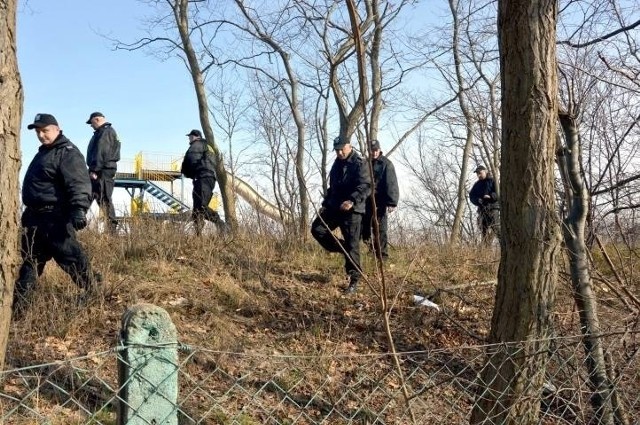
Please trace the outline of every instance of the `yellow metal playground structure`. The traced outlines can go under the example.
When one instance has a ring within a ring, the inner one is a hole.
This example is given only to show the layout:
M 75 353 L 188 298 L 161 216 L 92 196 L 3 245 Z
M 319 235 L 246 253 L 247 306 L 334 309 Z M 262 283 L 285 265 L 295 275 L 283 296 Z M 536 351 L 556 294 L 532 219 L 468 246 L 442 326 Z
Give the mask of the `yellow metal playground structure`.
M 183 201 L 191 196 L 185 196 L 185 178 L 180 172 L 183 155 L 177 155 L 145 153 L 139 152 L 132 161 L 121 161 L 115 179 L 115 187 L 126 189 L 131 198 L 130 207 L 131 215 L 147 215 L 156 218 L 174 220 L 189 219 L 191 206 Z M 291 213 L 275 205 L 260 194 L 249 184 L 237 176 L 227 172 L 227 181 L 231 183 L 234 192 L 243 199 L 260 214 L 282 223 L 291 222 L 292 218 Z M 215 192 L 208 206 L 216 212 L 220 203 L 219 198 Z M 165 207 L 162 212 L 157 208 L 151 208 L 149 200 L 160 201 Z M 177 182 L 180 186 L 177 191 L 175 187 Z
M 130 206 L 130 216 L 142 215 L 151 215 L 157 218 L 168 218 L 175 219 L 181 216 L 188 218 L 191 207 L 184 202 L 184 178 L 180 172 L 182 157 L 164 154 L 144 154 L 140 152 L 134 158 L 133 162 L 122 161 L 120 168 L 115 177 L 115 187 L 125 189 L 131 197 Z M 150 207 L 149 194 L 153 200 L 158 201 L 166 206 L 165 212 L 154 210 Z M 218 196 L 214 196 L 209 205 L 212 209 L 217 210 L 219 202 Z M 180 184 L 178 197 L 174 186 L 176 182 Z

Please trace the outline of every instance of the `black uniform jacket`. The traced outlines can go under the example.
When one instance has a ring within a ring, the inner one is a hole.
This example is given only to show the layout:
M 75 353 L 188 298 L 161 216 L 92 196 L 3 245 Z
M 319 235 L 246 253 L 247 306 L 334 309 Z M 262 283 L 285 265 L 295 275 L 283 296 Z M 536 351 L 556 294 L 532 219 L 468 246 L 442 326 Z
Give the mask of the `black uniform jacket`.
M 366 165 L 360 156 L 353 150 L 350 155 L 344 160 L 336 159 L 330 171 L 329 178 L 329 187 L 322 206 L 328 209 L 335 210 L 339 210 L 340 206 L 344 201 L 349 200 L 353 202 L 353 212 L 361 213 L 365 213 L 365 201 L 370 194 L 371 186 L 369 175 Z
M 206 140 L 202 139 L 197 139 L 191 143 L 184 157 L 181 168 L 181 173 L 185 175 L 187 178 L 196 179 L 207 177 L 215 177 L 215 169 L 213 159 L 213 154 L 209 150 Z
M 22 202 L 29 209 L 40 210 L 47 207 L 51 207 L 63 211 L 69 211 L 73 209 L 89 209 L 91 202 L 91 182 L 85 164 L 84 157 L 77 147 L 66 138 L 61 132 L 57 139 L 50 145 L 41 145 L 26 171 L 22 188 Z
M 498 199 L 495 187 L 495 182 L 493 178 L 488 175 L 485 179 L 476 181 L 469 193 L 469 198 L 472 203 L 480 208 L 493 207 L 497 207 L 497 203 Z M 484 198 L 485 195 L 489 195 L 491 198 Z
M 98 174 L 103 170 L 116 170 L 118 161 L 120 160 L 120 147 L 121 145 L 116 132 L 112 127 L 111 123 L 107 122 L 93 132 L 94 133 L 88 145 L 86 163 L 90 172 L 94 172 Z
M 375 188 L 375 199 L 377 208 L 384 210 L 383 207 L 396 207 L 399 200 L 399 190 L 397 178 L 394 166 L 390 160 L 381 154 L 377 159 L 372 159 L 372 166 L 374 177 L 376 183 Z

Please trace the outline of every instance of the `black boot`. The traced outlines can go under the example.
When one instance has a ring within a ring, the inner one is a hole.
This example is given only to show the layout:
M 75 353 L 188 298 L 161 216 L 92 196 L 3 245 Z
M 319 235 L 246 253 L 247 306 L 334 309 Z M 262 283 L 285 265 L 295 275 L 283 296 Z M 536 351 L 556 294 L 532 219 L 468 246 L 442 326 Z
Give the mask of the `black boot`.
M 346 289 L 345 287 L 344 293 L 347 294 L 351 294 L 356 292 L 357 290 L 359 279 L 359 274 L 355 273 L 351 274 L 349 277 L 349 284 Z

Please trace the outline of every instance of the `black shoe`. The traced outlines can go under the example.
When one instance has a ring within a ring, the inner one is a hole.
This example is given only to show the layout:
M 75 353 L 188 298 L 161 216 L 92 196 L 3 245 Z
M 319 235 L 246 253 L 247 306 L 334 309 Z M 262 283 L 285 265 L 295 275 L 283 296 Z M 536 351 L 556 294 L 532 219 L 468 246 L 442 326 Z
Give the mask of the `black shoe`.
M 344 289 L 344 293 L 347 294 L 351 294 L 356 292 L 357 291 L 358 283 L 359 279 L 357 275 L 350 275 L 349 280 L 349 285 Z
M 352 294 L 356 292 L 357 290 L 357 283 L 350 283 L 344 290 L 343 292 L 346 294 Z

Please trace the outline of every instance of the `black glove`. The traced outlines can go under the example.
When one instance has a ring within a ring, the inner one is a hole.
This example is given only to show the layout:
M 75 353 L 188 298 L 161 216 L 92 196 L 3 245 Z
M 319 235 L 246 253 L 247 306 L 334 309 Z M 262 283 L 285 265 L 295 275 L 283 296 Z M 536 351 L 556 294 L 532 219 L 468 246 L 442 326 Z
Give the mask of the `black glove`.
M 83 229 L 87 226 L 86 211 L 80 208 L 71 210 L 70 215 L 70 222 L 75 230 L 79 230 Z

